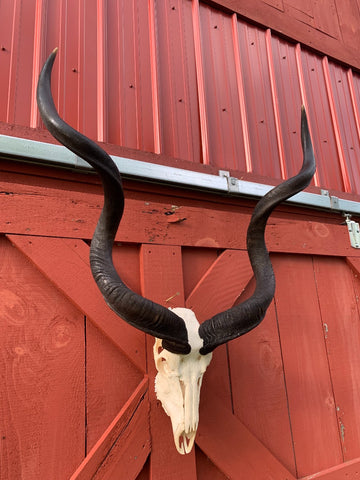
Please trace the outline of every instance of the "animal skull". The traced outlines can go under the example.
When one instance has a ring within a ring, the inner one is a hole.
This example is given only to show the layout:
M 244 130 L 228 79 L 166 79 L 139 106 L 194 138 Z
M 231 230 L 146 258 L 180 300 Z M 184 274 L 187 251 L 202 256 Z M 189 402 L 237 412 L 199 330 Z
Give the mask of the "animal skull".
M 269 191 L 257 204 L 253 212 L 247 232 L 247 246 L 250 262 L 257 282 L 253 295 L 242 302 L 205 320 L 200 326 L 192 310 L 177 308 L 170 311 L 162 305 L 151 301 L 132 291 L 124 284 L 115 268 L 112 258 L 113 243 L 124 211 L 124 195 L 120 173 L 112 158 L 98 145 L 74 129 L 61 119 L 55 107 L 51 92 L 51 73 L 57 50 L 56 48 L 47 59 L 39 77 L 37 99 L 40 113 L 46 127 L 57 140 L 91 165 L 100 175 L 104 190 L 104 206 L 92 239 L 90 253 L 90 266 L 95 280 L 108 305 L 124 320 L 134 327 L 157 338 L 154 349 L 155 361 L 158 372 L 156 379 L 156 393 L 166 412 L 171 418 L 176 447 L 181 454 L 188 453 L 193 445 L 198 422 L 199 395 L 203 375 L 211 359 L 211 353 L 215 348 L 247 333 L 261 322 L 274 296 L 275 288 L 275 279 L 264 236 L 267 221 L 274 208 L 309 185 L 316 168 L 310 133 L 304 107 L 301 116 L 301 139 L 303 151 L 303 166 L 297 175 L 286 180 Z
M 198 333 L 199 324 L 194 313 L 190 310 L 185 308 L 173 308 L 174 313 L 184 319 L 188 331 L 191 350 L 188 355 L 171 353 L 163 348 L 161 339 L 155 338 L 154 351 L 155 366 L 158 371 L 155 381 L 155 389 L 157 397 L 161 402 L 164 410 L 170 416 L 176 449 L 181 454 L 190 453 L 194 442 L 199 420 L 199 411 L 200 391 L 204 373 L 212 358 L 212 352 L 202 356 L 199 351 L 204 344 Z

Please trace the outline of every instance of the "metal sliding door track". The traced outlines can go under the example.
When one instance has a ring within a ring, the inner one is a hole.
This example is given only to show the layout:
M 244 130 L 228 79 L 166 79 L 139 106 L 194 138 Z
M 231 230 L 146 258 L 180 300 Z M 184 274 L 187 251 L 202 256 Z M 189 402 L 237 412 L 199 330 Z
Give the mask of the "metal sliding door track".
M 150 163 L 117 156 L 111 156 L 121 173 L 126 177 L 166 184 L 173 184 L 195 189 L 204 189 L 210 191 L 244 197 L 259 198 L 271 190 L 272 186 L 238 179 L 230 176 L 227 171 L 220 170 L 218 175 L 209 174 Z M 92 169 L 85 161 L 78 157 L 63 146 L 4 135 L 0 135 L 0 157 L 10 157 L 29 162 L 57 167 L 64 167 L 81 171 L 91 171 Z M 302 192 L 289 199 L 287 203 L 335 212 L 360 215 L 360 202 L 351 201 L 332 196 L 325 190 L 321 190 L 321 194 Z

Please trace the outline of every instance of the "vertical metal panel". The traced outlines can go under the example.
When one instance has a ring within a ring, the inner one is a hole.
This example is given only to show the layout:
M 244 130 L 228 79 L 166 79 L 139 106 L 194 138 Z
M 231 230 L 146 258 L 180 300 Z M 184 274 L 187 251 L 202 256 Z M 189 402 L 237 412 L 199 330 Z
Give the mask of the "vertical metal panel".
M 307 112 L 309 112 L 309 103 L 307 98 L 305 81 L 304 74 L 302 59 L 302 54 L 301 45 L 297 44 L 295 48 L 296 69 L 298 76 L 302 105 L 306 106 L 305 107 Z M 318 168 L 317 168 L 314 175 L 313 180 L 315 185 L 318 186 L 320 185 Z M 314 146 L 314 136 L 312 130 L 310 119 L 308 113 L 308 121 L 311 139 Z
M 80 14 L 79 37 L 80 41 L 79 50 L 79 69 L 78 73 L 79 87 L 78 109 L 79 113 L 78 128 L 85 134 L 94 139 L 98 139 L 98 102 L 94 101 L 97 99 L 99 90 L 97 84 L 97 77 L 95 77 L 98 66 L 97 51 L 97 4 L 96 0 L 81 0 L 80 5 Z M 107 118 L 107 130 L 109 125 L 109 118 Z
M 328 97 L 329 106 L 331 114 L 331 117 L 336 146 L 338 155 L 339 165 L 342 177 L 343 184 L 345 192 L 350 192 L 350 185 L 348 171 L 344 155 L 344 151 L 340 134 L 337 112 L 336 111 L 330 76 L 328 60 L 325 56 L 322 61 L 326 89 Z
M 243 77 L 244 86 L 252 156 L 253 172 L 258 174 L 275 178 L 281 178 L 281 172 L 276 137 L 276 131 L 271 91 L 271 84 L 269 76 L 269 70 L 266 46 L 266 35 L 264 31 L 254 26 L 239 20 L 239 49 L 241 53 Z
M 9 117 L 10 88 L 11 82 L 10 71 L 11 73 L 11 64 L 13 47 L 12 42 L 13 27 L 15 11 L 15 2 L 9 0 L 1 2 L 0 10 L 2 19 L 6 18 L 6 22 L 0 20 L 1 21 L 0 60 L 1 64 L 0 73 L 0 89 L 3 93 L 0 97 L 0 117 L 1 121 L 8 122 L 12 121 Z
M 358 147 L 360 140 L 360 123 L 359 100 L 358 102 L 359 94 L 360 81 L 359 77 L 355 78 L 351 69 L 347 69 L 347 77 L 348 83 L 351 102 L 352 111 L 354 118 L 356 134 L 356 137 L 353 137 L 353 149 L 350 146 L 350 150 L 353 150 L 356 156 L 354 159 L 351 154 L 350 163 L 351 161 L 350 168 L 352 171 L 354 184 L 357 184 L 356 190 L 358 193 L 359 189 L 360 181 L 358 181 L 358 164 L 359 166 L 358 158 L 359 156 L 358 151 Z M 349 118 L 351 118 L 351 114 L 349 112 Z M 356 83 L 357 89 L 355 86 Z
M 328 99 L 322 64 L 322 58 L 310 52 L 302 51 L 302 62 L 308 108 L 308 113 L 312 129 L 314 149 L 317 160 L 317 169 L 321 186 L 343 191 L 344 186 L 334 134 L 331 112 Z
M 155 6 L 157 31 L 156 29 L 159 90 L 160 125 L 161 135 L 161 151 L 176 158 L 184 158 L 193 162 L 201 163 L 199 112 L 198 97 L 196 85 L 196 72 L 195 51 L 193 31 L 192 5 L 190 1 L 176 0 L 169 2 L 157 0 Z
M 209 136 L 209 150 L 210 164 L 222 167 L 242 170 L 246 170 L 243 139 L 241 133 L 241 116 L 237 84 L 233 44 L 232 23 L 230 16 L 206 5 L 200 3 L 200 24 L 204 66 L 204 82 L 206 107 Z
M 7 94 L 3 99 L 2 104 L 3 121 L 23 125 L 29 125 L 30 119 L 32 84 L 32 52 L 34 36 L 35 12 L 36 5 L 34 1 L 22 2 L 19 0 L 6 0 L 0 4 L 1 12 L 1 42 L 4 48 L 1 52 L 1 60 L 0 71 L 2 71 L 4 65 L 4 75 L 0 81 L 0 85 Z
M 252 165 L 249 130 L 247 121 L 246 108 L 246 103 L 243 79 L 243 75 L 242 71 L 240 50 L 239 46 L 238 37 L 238 26 L 237 15 L 233 13 L 232 18 L 232 31 L 233 35 L 234 57 L 236 74 L 238 94 L 240 110 L 241 120 L 242 133 L 244 145 L 245 162 L 246 168 L 246 172 L 252 172 L 253 168 Z
M 299 152 L 301 148 L 300 135 L 300 110 L 303 102 L 301 96 L 300 81 L 296 63 L 296 46 L 273 36 L 272 39 L 272 49 L 278 101 L 280 121 L 284 148 L 284 159 L 286 163 L 287 176 L 293 176 L 298 172 L 300 159 L 299 158 Z
M 148 0 L 149 16 L 149 38 L 150 56 L 151 82 L 152 104 L 153 121 L 154 137 L 154 153 L 161 153 L 160 142 L 160 132 L 159 109 L 159 94 L 158 87 L 157 58 L 156 37 L 155 28 L 155 13 L 154 0 Z
M 209 164 L 209 142 L 208 121 L 208 117 L 206 107 L 205 91 L 204 72 L 204 66 L 202 50 L 202 45 L 200 31 L 200 23 L 199 0 L 192 0 L 193 27 L 195 59 L 197 80 L 198 96 L 200 120 L 199 118 L 200 125 L 201 141 L 202 163 Z
M 107 83 L 106 100 L 108 120 L 108 142 L 147 151 L 155 152 L 154 136 L 151 65 L 150 42 L 150 24 L 148 2 L 141 0 L 118 0 L 108 2 L 107 19 L 107 44 L 106 67 Z
M 344 67 L 337 65 L 332 62 L 328 62 L 328 66 L 331 82 L 333 103 L 336 113 L 336 117 L 339 141 L 343 150 L 344 172 L 347 183 L 347 190 L 360 193 L 360 167 L 358 163 L 358 159 L 360 155 L 360 146 L 355 117 L 352 103 L 352 99 L 347 71 Z
M 267 28 L 266 33 L 266 51 L 268 60 L 269 74 L 270 83 L 271 89 L 271 96 L 273 105 L 275 126 L 276 132 L 276 138 L 278 149 L 281 177 L 283 179 L 287 178 L 287 170 L 284 155 L 283 137 L 281 129 L 280 121 L 279 106 L 279 101 L 276 87 L 276 83 L 274 67 L 274 63 L 272 49 L 272 43 L 271 30 Z
M 42 29 L 44 22 L 43 18 L 44 14 L 44 0 L 38 0 L 36 4 L 35 15 L 34 41 L 33 58 L 32 81 L 31 104 L 30 123 L 30 127 L 36 128 L 39 122 L 39 113 L 37 107 L 36 99 L 36 95 L 37 81 L 41 66 L 41 51 Z
M 97 38 L 97 108 L 97 137 L 98 141 L 104 142 L 106 137 L 106 129 L 105 118 L 106 114 L 105 107 L 105 67 L 106 45 L 105 31 L 106 29 L 106 22 L 107 4 L 106 0 L 97 0 L 97 26 L 96 30 Z
M 357 160 L 360 153 L 360 76 L 321 55 L 309 52 L 243 20 L 196 0 L 131 0 L 1 0 L 0 5 L 0 87 L 3 94 L 0 99 L 0 121 L 32 127 L 41 126 L 36 104 L 36 84 L 41 65 L 51 50 L 58 45 L 59 51 L 53 74 L 53 94 L 61 115 L 73 126 L 94 139 L 150 152 L 160 153 L 192 162 L 279 179 L 294 175 L 298 168 L 300 147 L 299 122 L 301 103 L 306 104 L 318 166 L 314 184 L 324 188 L 360 194 L 360 168 Z

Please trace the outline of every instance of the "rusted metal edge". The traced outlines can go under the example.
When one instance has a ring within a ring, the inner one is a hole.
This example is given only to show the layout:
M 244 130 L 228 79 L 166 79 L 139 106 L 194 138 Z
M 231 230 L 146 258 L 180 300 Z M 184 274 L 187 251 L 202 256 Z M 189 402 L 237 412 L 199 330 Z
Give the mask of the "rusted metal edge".
M 209 174 L 150 163 L 117 156 L 112 156 L 121 173 L 126 177 L 152 181 L 152 182 L 173 184 L 198 189 L 202 189 L 239 196 L 255 198 L 263 197 L 273 186 L 238 179 L 230 176 L 229 172 L 220 170 L 218 175 Z M 78 157 L 63 146 L 16 137 L 0 135 L 0 158 L 10 157 L 27 162 L 50 165 L 56 167 L 64 167 L 72 169 L 92 171 L 92 169 L 85 161 Z M 328 191 L 322 190 L 321 194 L 302 192 L 289 199 L 287 203 L 318 209 L 323 209 L 335 212 L 360 215 L 360 202 L 346 200 L 330 195 Z

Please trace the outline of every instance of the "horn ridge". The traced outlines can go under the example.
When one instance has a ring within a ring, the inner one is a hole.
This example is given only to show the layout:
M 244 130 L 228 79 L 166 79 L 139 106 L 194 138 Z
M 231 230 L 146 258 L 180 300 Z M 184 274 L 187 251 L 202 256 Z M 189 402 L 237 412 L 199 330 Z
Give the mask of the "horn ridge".
M 247 232 L 247 248 L 256 283 L 255 291 L 251 297 L 240 304 L 216 315 L 200 325 L 199 334 L 205 343 L 199 353 L 204 355 L 210 352 L 220 345 L 247 333 L 258 325 L 262 321 L 275 293 L 275 277 L 267 248 L 265 242 L 265 229 L 268 219 L 274 208 L 287 199 L 306 188 L 309 184 L 316 170 L 314 154 L 305 110 L 302 106 L 301 117 L 301 140 L 303 152 L 303 164 L 299 173 L 270 190 L 256 205 Z
M 73 128 L 61 119 L 55 107 L 51 92 L 51 74 L 57 51 L 55 48 L 46 61 L 39 76 L 37 91 L 37 103 L 43 122 L 51 134 L 61 143 L 92 166 L 100 176 L 104 191 L 104 205 L 97 224 L 91 243 L 90 254 L 90 265 L 93 276 L 106 302 L 113 311 L 129 324 L 142 331 L 162 339 L 164 347 L 173 353 L 188 354 L 191 349 L 184 320 L 166 308 L 147 299 L 130 290 L 122 281 L 113 264 L 112 249 L 115 236 L 123 214 L 124 206 L 124 197 L 121 176 L 115 164 L 109 155 L 97 144 Z

